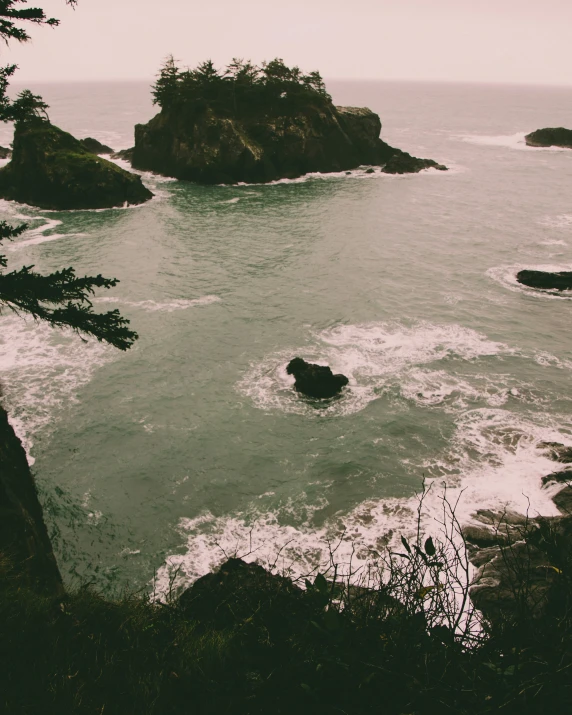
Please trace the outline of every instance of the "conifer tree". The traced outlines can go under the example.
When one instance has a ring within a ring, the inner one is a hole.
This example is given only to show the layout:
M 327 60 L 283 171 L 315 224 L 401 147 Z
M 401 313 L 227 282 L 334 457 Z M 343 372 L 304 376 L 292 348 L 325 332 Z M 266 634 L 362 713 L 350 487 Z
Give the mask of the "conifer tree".
M 112 288 L 118 283 L 117 279 L 108 279 L 100 275 L 78 277 L 72 267 L 46 275 L 33 271 L 34 266 L 27 266 L 15 271 L 7 271 L 8 263 L 6 255 L 0 255 L 0 314 L 7 309 L 45 321 L 53 326 L 67 327 L 79 333 L 89 334 L 122 350 L 130 348 L 138 335 L 128 327 L 129 321 L 122 317 L 117 309 L 103 313 L 95 313 L 90 299 L 96 288 Z M 56 27 L 59 23 L 57 19 L 47 17 L 41 7 L 27 7 L 28 0 L 0 0 L 0 38 L 6 42 L 13 40 L 24 42 L 30 39 L 25 23 Z M 47 120 L 47 104 L 37 95 L 25 90 L 12 102 L 7 93 L 9 81 L 17 68 L 14 64 L 0 68 L 0 122 L 19 122 L 34 119 Z M 0 221 L 0 243 L 16 238 L 28 228 L 27 224 L 13 226 L 4 221 Z M 77 0 L 66 0 L 67 4 L 75 6 Z

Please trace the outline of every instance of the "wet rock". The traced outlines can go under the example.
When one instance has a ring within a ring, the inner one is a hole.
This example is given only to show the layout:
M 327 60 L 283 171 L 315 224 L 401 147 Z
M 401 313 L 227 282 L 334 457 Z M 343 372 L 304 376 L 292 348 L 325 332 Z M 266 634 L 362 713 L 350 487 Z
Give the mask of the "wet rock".
M 140 177 L 86 150 L 82 144 L 71 135 L 43 120 L 16 123 L 12 158 L 9 164 L 0 170 L 0 197 L 44 208 L 58 210 L 108 208 L 122 206 L 126 204 L 141 204 L 154 196 L 142 183 Z
M 103 144 L 94 138 L 88 137 L 89 138 L 80 139 L 79 141 L 82 146 L 88 151 L 95 154 L 99 155 L 104 154 L 113 154 L 115 150 Z
M 568 486 L 553 496 L 553 501 L 561 513 L 567 515 L 572 515 L 572 486 Z
M 416 158 L 405 152 L 399 152 L 389 159 L 383 167 L 382 172 L 390 174 L 398 174 L 417 173 L 425 169 L 432 168 L 442 171 L 448 171 L 447 167 L 432 160 Z
M 552 473 L 546 476 L 542 477 L 542 485 L 545 486 L 552 483 L 557 483 L 572 484 L 572 469 L 564 469 L 563 471 L 557 472 Z
M 347 385 L 349 381 L 347 377 L 341 374 L 333 374 L 329 367 L 306 362 L 302 358 L 296 357 L 288 364 L 286 369 L 288 374 L 294 376 L 296 381 L 294 386 L 296 390 L 308 396 L 321 399 L 330 398 L 340 393 L 343 387 Z
M 518 282 L 531 288 L 550 290 L 572 290 L 572 272 L 562 271 L 564 272 L 550 272 L 531 270 L 523 270 L 518 272 L 516 277 Z
M 12 150 L 8 148 L 0 146 L 0 159 L 4 159 L 9 158 L 12 154 Z
M 536 446 L 540 449 L 547 451 L 547 456 L 555 461 L 567 464 L 572 462 L 572 448 L 563 444 L 555 442 L 541 442 Z
M 561 127 L 557 128 L 543 128 L 526 135 L 525 140 L 527 145 L 535 147 L 547 147 L 554 146 L 566 148 L 572 148 L 572 130 Z
M 373 168 L 369 168 L 365 170 L 366 175 L 367 174 L 371 174 L 375 173 L 375 169 Z
M 127 149 L 121 150 L 112 154 L 110 159 L 117 159 L 124 160 L 131 163 L 133 158 L 134 147 L 132 147 Z

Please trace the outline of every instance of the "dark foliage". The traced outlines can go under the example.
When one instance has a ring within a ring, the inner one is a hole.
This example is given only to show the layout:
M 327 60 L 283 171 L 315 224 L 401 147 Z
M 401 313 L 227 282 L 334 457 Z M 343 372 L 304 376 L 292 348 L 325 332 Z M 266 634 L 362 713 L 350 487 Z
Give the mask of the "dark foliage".
M 0 313 L 4 307 L 43 320 L 54 326 L 69 327 L 77 332 L 88 334 L 107 342 L 122 350 L 129 349 L 138 335 L 128 328 L 129 321 L 123 318 L 117 310 L 101 314 L 93 312 L 90 298 L 96 288 L 112 288 L 119 281 L 98 276 L 77 277 L 73 268 L 67 268 L 49 275 L 43 275 L 33 271 L 33 266 L 26 266 L 17 271 L 7 272 L 7 257 L 0 254 Z M 0 122 L 18 122 L 47 120 L 47 105 L 40 97 L 25 89 L 13 102 L 7 95 L 9 81 L 17 68 L 14 64 L 0 69 Z M 0 0 L 0 37 L 7 42 L 12 38 L 23 43 L 30 38 L 26 30 L 20 23 L 27 22 L 54 27 L 58 25 L 57 19 L 47 17 L 41 8 L 20 7 L 27 4 L 27 0 Z M 28 225 L 11 226 L 5 222 L 0 222 L 0 242 L 12 239 L 22 234 Z M 76 5 L 75 0 L 67 0 L 68 5 Z
M 173 110 L 196 114 L 212 108 L 219 115 L 242 119 L 253 114 L 289 115 L 310 104 L 320 106 L 331 102 L 331 97 L 327 94 L 324 82 L 318 72 L 304 73 L 297 67 L 289 68 L 278 58 L 258 67 L 247 61 L 236 59 L 222 72 L 216 69 L 211 60 L 201 63 L 194 69 L 180 70 L 172 56 L 165 63 L 153 88 L 154 102 L 167 111 Z

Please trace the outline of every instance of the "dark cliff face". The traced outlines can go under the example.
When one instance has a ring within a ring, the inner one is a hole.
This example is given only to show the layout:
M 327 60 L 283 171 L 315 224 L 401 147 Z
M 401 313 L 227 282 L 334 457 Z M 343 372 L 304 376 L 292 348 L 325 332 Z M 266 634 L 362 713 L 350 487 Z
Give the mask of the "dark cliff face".
M 59 595 L 63 593 L 62 582 L 44 521 L 42 508 L 39 502 L 33 477 L 29 468 L 24 449 L 9 422 L 7 412 L 0 406 L 0 554 L 9 561 L 14 574 L 18 577 L 20 583 L 24 583 L 34 590 L 49 595 Z
M 143 185 L 139 176 L 126 171 L 86 150 L 79 141 L 71 135 L 43 120 L 16 124 L 11 162 L 0 171 L 0 197 L 44 208 L 60 210 L 77 209 L 109 208 L 131 204 L 140 204 L 152 198 L 152 193 Z
M 379 116 L 367 108 L 336 107 L 330 104 L 323 106 L 310 106 L 293 115 L 272 117 L 262 116 L 239 120 L 219 116 L 211 109 L 193 115 L 164 111 L 155 116 L 147 125 L 136 125 L 132 164 L 135 168 L 202 183 L 267 182 L 282 178 L 294 178 L 310 172 L 332 172 L 353 169 L 364 164 L 382 165 L 402 151 L 389 146 L 379 138 L 381 123 Z

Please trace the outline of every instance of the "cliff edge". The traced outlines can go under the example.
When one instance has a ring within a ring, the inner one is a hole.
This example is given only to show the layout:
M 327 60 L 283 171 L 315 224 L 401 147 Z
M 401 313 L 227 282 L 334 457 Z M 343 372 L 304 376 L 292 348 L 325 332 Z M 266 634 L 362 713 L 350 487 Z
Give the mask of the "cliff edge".
M 5 559 L 20 583 L 27 584 L 32 590 L 48 595 L 61 595 L 64 591 L 61 576 L 55 559 L 43 516 L 42 508 L 38 498 L 34 479 L 28 464 L 25 451 L 8 420 L 7 412 L 0 406 L 0 556 Z

